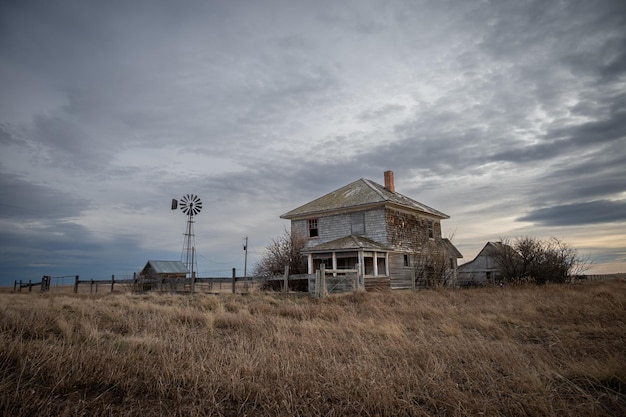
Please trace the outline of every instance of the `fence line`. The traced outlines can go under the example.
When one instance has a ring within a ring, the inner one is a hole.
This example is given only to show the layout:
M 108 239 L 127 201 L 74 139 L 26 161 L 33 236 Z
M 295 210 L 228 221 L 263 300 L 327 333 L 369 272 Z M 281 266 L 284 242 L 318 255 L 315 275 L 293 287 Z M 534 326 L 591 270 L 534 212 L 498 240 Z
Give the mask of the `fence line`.
M 626 279 L 626 273 L 616 273 L 612 274 L 594 274 L 580 275 L 572 277 L 575 280 L 602 281 L 600 280 Z
M 215 286 L 219 284 L 218 292 L 223 292 L 224 289 L 230 288 L 230 292 L 235 293 L 241 292 L 246 293 L 256 285 L 274 281 L 281 281 L 281 291 L 288 292 L 289 282 L 311 279 L 308 274 L 298 274 L 290 275 L 287 267 L 283 275 L 267 276 L 257 276 L 237 277 L 235 267 L 231 277 L 201 277 L 177 279 L 167 278 L 144 278 L 135 272 L 132 279 L 116 279 L 114 274 L 110 279 L 81 279 L 79 275 L 71 276 L 53 277 L 44 275 L 39 282 L 28 281 L 28 282 L 14 280 L 14 292 L 27 288 L 30 293 L 33 287 L 39 287 L 41 292 L 48 292 L 51 288 L 51 282 L 56 279 L 58 288 L 58 280 L 66 280 L 67 284 L 66 288 L 77 294 L 82 287 L 89 285 L 89 294 L 97 293 L 104 285 L 109 292 L 113 292 L 117 285 L 126 285 L 133 292 L 151 291 L 170 292 L 187 292 L 193 294 L 196 290 L 196 285 L 207 292 L 216 292 Z
M 363 279 L 358 272 L 358 269 L 342 270 L 327 270 L 322 266 L 323 273 L 317 270 L 315 274 L 289 274 L 289 269 L 286 265 L 283 275 L 237 277 L 235 267 L 233 269 L 231 277 L 199 277 L 178 279 L 168 278 L 156 278 L 146 279 L 134 273 L 132 279 L 116 279 L 114 274 L 110 279 L 81 279 L 79 275 L 57 277 L 45 276 L 38 282 L 32 282 L 14 281 L 14 291 L 21 291 L 26 287 L 31 293 L 33 287 L 40 287 L 41 292 L 46 292 L 50 290 L 52 280 L 56 279 L 58 288 L 59 280 L 72 280 L 67 286 L 76 295 L 83 286 L 89 285 L 89 294 L 96 294 L 104 286 L 108 292 L 114 292 L 116 285 L 125 285 L 133 292 L 149 291 L 195 293 L 199 289 L 205 292 L 222 292 L 229 287 L 232 293 L 246 293 L 256 285 L 273 282 L 280 282 L 280 291 L 284 293 L 289 292 L 289 282 L 307 280 L 310 295 L 322 297 L 330 293 L 353 291 L 364 287 Z M 215 285 L 220 285 L 216 290 Z

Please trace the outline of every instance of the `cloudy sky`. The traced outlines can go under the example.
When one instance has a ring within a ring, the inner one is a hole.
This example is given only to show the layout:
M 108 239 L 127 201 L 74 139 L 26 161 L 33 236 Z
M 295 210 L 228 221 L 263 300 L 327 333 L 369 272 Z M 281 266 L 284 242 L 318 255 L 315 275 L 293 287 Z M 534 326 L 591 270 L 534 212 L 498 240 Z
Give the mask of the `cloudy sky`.
M 231 268 L 244 269 L 243 239 L 249 236 L 249 270 L 268 242 L 289 224 L 279 215 L 362 177 L 383 183 L 383 170 L 394 170 L 397 191 L 450 215 L 443 228 L 469 262 L 488 240 L 525 235 L 562 238 L 596 261 L 592 272 L 626 272 L 626 1 L 467 0 L 241 1 L 194 0 L 182 1 L 0 0 L 0 285 L 50 275 L 79 275 L 86 278 L 122 277 L 141 269 L 148 259 L 180 259 L 186 222 L 184 213 L 170 210 L 170 200 L 194 192 L 205 204 L 194 225 L 200 276 L 229 275 Z

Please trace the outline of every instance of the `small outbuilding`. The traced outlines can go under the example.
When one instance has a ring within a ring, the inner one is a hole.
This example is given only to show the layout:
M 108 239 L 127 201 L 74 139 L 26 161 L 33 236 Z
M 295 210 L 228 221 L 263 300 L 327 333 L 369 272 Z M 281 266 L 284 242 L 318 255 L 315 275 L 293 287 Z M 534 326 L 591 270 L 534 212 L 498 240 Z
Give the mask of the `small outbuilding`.
M 473 260 L 458 267 L 458 277 L 460 286 L 469 286 L 493 284 L 500 280 L 500 269 L 497 260 L 498 254 L 505 250 L 512 251 L 514 250 L 501 242 L 488 242 Z
M 149 260 L 140 273 L 140 279 L 142 290 L 148 290 L 158 288 L 163 289 L 164 284 L 171 290 L 176 290 L 180 282 L 184 288 L 184 280 L 187 276 L 189 272 L 185 265 L 180 261 L 161 261 Z

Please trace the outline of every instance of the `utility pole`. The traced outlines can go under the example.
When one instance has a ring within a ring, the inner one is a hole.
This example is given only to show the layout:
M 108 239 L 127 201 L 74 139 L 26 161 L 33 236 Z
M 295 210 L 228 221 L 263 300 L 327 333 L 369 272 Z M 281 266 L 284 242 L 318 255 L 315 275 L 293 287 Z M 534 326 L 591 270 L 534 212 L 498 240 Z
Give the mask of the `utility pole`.
M 245 243 L 243 247 L 244 251 L 245 251 L 244 264 L 244 281 L 247 287 L 247 265 L 248 245 L 248 237 L 245 237 Z

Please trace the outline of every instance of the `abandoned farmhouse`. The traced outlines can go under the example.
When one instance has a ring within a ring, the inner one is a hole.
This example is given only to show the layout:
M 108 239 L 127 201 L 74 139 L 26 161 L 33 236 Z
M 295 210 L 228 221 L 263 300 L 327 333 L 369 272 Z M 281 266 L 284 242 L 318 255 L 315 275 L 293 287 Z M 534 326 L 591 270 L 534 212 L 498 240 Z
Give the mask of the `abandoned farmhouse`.
M 360 179 L 279 216 L 291 221 L 291 231 L 307 238 L 302 255 L 306 258 L 309 274 L 314 273 L 323 262 L 328 269 L 349 269 L 358 265 L 365 284 L 366 289 L 383 288 L 400 289 L 413 287 L 416 280 L 443 279 L 442 285 L 453 285 L 457 280 L 457 259 L 463 257 L 448 239 L 442 238 L 441 221 L 450 218 L 447 215 L 399 193 L 395 189 L 393 171 L 385 171 L 384 176 L 384 186 L 367 179 Z

